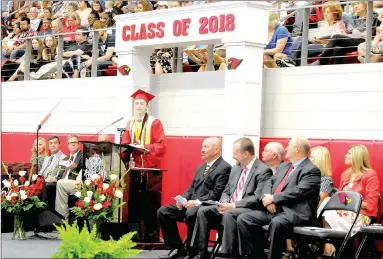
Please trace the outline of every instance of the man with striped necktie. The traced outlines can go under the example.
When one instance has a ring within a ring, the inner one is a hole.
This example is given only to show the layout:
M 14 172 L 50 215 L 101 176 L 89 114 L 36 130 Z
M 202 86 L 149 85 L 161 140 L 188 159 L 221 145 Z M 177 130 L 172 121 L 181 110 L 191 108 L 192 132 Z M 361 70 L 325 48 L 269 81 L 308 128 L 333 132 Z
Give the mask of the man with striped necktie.
M 198 247 L 199 251 L 199 255 L 193 258 L 207 258 L 208 239 L 211 225 L 223 225 L 224 229 L 223 236 L 222 253 L 233 256 L 239 256 L 237 234 L 237 225 L 236 221 L 238 216 L 243 213 L 251 211 L 258 208 L 262 205 L 262 194 L 263 186 L 272 175 L 272 170 L 255 156 L 255 151 L 253 142 L 248 138 L 240 138 L 234 142 L 233 149 L 233 158 L 239 163 L 232 168 L 228 183 L 225 188 L 220 199 L 220 205 L 214 205 L 201 207 L 197 213 L 196 230 L 193 235 L 193 245 Z
M 237 221 L 238 227 L 238 232 L 241 248 L 241 256 L 247 256 L 250 258 L 265 258 L 264 249 L 266 242 L 262 226 L 269 225 L 269 229 L 270 246 L 268 258 L 281 258 L 286 246 L 286 240 L 289 236 L 294 226 L 308 225 L 313 223 L 316 217 L 316 213 L 319 200 L 319 194 L 321 178 L 320 170 L 308 159 L 310 147 L 309 141 L 303 137 L 295 137 L 290 140 L 286 150 L 286 158 L 288 162 L 283 163 L 278 166 L 276 172 L 264 186 L 262 201 L 263 207 L 257 210 L 245 213 L 239 216 Z M 287 258 L 292 254 L 288 251 L 285 251 Z

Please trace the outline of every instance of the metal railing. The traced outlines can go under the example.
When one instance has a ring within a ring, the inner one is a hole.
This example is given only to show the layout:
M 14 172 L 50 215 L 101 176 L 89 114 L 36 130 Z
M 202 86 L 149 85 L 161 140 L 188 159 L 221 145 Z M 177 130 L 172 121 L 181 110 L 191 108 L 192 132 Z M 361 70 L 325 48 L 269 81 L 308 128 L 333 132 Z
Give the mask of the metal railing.
M 312 8 L 319 8 L 338 5 L 344 5 L 348 9 L 351 2 L 342 2 L 340 3 L 330 3 L 314 5 L 310 4 L 294 7 L 274 9 L 270 11 L 276 12 L 280 15 L 280 11 L 290 11 L 287 15 L 280 19 L 281 23 L 300 12 L 304 11 L 302 29 L 301 33 L 302 37 L 301 55 L 300 59 L 302 67 L 308 65 L 309 35 L 310 24 L 309 21 L 309 16 Z M 56 78 L 63 78 L 63 54 L 64 40 L 65 36 L 74 34 L 76 32 L 69 32 L 67 33 L 63 33 L 52 35 L 37 36 L 33 37 L 25 38 L 21 39 L 26 41 L 25 60 L 31 60 L 32 39 L 37 38 L 44 38 L 48 36 L 53 36 L 57 38 L 58 44 L 57 59 L 55 60 L 57 63 L 57 73 Z M 371 50 L 373 23 L 373 2 L 368 0 L 367 7 L 367 12 L 366 33 L 365 46 L 366 52 L 364 58 L 365 63 L 369 63 L 371 56 Z M 92 64 L 90 73 L 91 77 L 97 77 L 97 63 L 98 53 L 99 31 L 106 29 L 102 29 L 98 30 L 88 30 L 93 33 L 92 46 L 92 57 L 91 55 Z M 184 59 L 184 47 L 177 47 L 173 48 L 173 59 L 171 65 L 172 69 L 172 73 L 178 73 L 183 71 L 184 65 L 183 61 Z M 214 45 L 209 44 L 206 48 L 208 53 L 206 63 L 204 64 L 197 64 L 193 66 L 199 66 L 203 65 L 206 66 L 205 71 L 213 71 L 213 51 Z M 25 62 L 24 69 L 24 80 L 30 80 L 30 62 Z M 107 28 L 107 30 L 114 30 L 114 28 Z M 279 8 L 281 5 L 281 1 L 279 1 Z

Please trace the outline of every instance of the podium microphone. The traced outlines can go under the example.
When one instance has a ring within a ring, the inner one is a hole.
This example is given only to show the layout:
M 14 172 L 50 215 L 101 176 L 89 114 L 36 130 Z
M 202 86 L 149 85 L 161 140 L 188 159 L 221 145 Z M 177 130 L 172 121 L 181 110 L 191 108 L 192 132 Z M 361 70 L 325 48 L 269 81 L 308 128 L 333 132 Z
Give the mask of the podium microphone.
M 125 118 L 122 117 L 118 119 L 105 127 L 91 137 L 92 140 L 93 138 L 93 137 L 97 135 L 109 127 L 119 122 Z

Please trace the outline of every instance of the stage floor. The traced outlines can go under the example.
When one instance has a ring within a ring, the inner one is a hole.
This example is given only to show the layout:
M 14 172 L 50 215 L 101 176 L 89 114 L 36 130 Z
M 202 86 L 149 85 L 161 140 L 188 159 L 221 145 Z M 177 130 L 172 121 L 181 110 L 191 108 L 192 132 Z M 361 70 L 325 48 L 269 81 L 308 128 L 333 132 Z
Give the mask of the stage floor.
M 22 241 L 12 240 L 12 233 L 1 233 L 1 258 L 50 258 L 59 246 L 61 241 L 56 239 L 40 239 L 33 237 L 33 232 L 27 232 L 28 240 Z M 168 251 L 162 250 L 143 250 L 143 252 L 133 258 L 157 258 L 161 255 L 169 253 Z M 58 236 L 58 233 L 49 233 L 50 238 L 54 238 Z M 41 236 L 46 236 L 45 234 L 41 234 Z

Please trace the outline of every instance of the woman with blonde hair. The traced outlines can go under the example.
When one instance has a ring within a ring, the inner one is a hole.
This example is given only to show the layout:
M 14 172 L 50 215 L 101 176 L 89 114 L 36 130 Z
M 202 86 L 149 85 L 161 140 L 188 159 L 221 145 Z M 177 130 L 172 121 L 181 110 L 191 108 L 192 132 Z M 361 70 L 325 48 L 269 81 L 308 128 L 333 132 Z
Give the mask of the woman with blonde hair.
M 45 139 L 41 137 L 39 137 L 38 140 L 38 146 L 37 148 L 37 143 L 36 139 L 33 143 L 31 151 L 32 153 L 31 158 L 30 160 L 31 164 L 37 164 L 38 172 L 41 168 L 45 157 L 49 155 L 48 153 L 47 144 Z M 36 160 L 36 157 L 36 153 L 38 153 L 38 156 Z
M 284 26 L 280 25 L 280 22 L 277 13 L 273 12 L 269 12 L 268 33 L 268 38 L 269 42 L 267 46 L 265 47 L 264 52 L 263 60 L 264 66 L 272 68 L 278 67 L 276 61 L 282 54 L 290 56 L 290 51 L 292 46 L 293 40 L 288 30 Z
M 318 146 L 313 148 L 312 147 L 310 154 L 310 158 L 311 162 L 319 168 L 321 173 L 321 182 L 320 189 L 319 206 L 318 211 L 324 207 L 320 206 L 324 200 L 328 197 L 330 197 L 333 192 L 334 188 L 334 183 L 332 178 L 331 161 L 330 154 L 327 148 L 322 146 Z M 288 258 L 292 258 L 294 253 L 294 249 L 291 240 L 287 240 L 286 248 L 287 248 L 282 257 L 286 259 Z
M 347 154 L 345 156 L 345 164 L 350 167 L 342 174 L 339 189 L 345 191 L 352 191 L 360 193 L 363 200 L 361 210 L 351 233 L 352 236 L 358 232 L 361 226 L 369 225 L 371 221 L 371 217 L 377 217 L 378 211 L 379 181 L 377 173 L 370 167 L 369 154 L 367 149 L 364 145 L 358 144 L 350 147 Z M 331 210 L 323 212 L 324 222 L 324 227 L 338 230 L 347 231 L 349 230 L 356 215 L 352 212 L 348 211 L 340 211 Z M 325 244 L 324 251 L 324 256 L 334 256 L 335 252 L 335 247 L 331 244 Z

